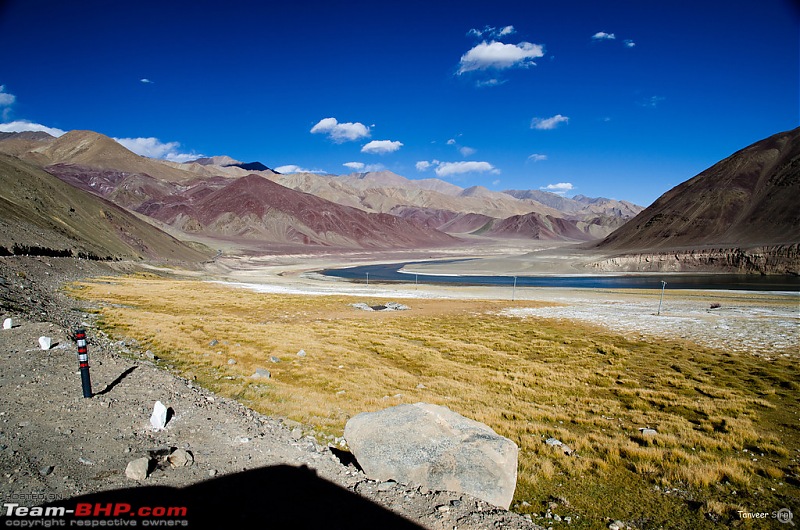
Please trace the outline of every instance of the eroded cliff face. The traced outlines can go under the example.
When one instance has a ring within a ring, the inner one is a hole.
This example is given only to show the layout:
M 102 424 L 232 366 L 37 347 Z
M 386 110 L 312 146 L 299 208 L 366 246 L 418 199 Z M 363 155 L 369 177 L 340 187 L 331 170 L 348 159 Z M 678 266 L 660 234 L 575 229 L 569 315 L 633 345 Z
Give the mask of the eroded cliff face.
M 611 272 L 709 272 L 743 274 L 800 275 L 800 244 L 792 245 L 765 246 L 750 248 L 726 248 L 683 250 L 655 252 L 628 253 L 616 255 L 593 263 L 588 267 L 598 271 Z

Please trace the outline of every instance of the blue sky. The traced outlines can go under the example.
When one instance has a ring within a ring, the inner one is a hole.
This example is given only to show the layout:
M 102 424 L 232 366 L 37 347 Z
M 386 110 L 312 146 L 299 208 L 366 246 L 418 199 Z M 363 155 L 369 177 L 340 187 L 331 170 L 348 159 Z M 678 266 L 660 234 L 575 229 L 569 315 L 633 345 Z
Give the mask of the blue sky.
M 4 41 L 0 70 L 0 131 L 43 126 L 59 130 L 90 129 L 121 140 L 142 154 L 177 159 L 226 154 L 244 162 L 260 161 L 273 168 L 299 168 L 336 174 L 385 168 L 410 178 L 439 177 L 464 187 L 480 184 L 491 189 L 549 189 L 563 194 L 613 197 L 647 205 L 667 190 L 754 141 L 800 125 L 800 22 L 797 4 L 791 0 L 669 1 L 493 1 L 269 2 L 149 2 L 8 0 L 0 3 L 0 33 Z

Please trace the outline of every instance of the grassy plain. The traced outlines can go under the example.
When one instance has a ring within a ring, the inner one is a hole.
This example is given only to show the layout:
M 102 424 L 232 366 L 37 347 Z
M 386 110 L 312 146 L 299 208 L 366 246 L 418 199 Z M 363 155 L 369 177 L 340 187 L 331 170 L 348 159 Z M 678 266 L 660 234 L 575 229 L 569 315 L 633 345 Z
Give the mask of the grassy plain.
M 624 520 L 642 527 L 689 528 L 724 526 L 733 523 L 756 527 L 763 522 L 740 521 L 737 511 L 762 512 L 788 507 L 798 514 L 800 477 L 799 370 L 794 358 L 778 355 L 774 360 L 710 349 L 679 340 L 636 340 L 574 322 L 537 318 L 520 319 L 497 314 L 507 307 L 534 307 L 547 302 L 421 299 L 410 301 L 411 311 L 369 313 L 351 308 L 354 302 L 381 303 L 361 297 L 258 294 L 206 282 L 170 280 L 144 275 L 84 282 L 71 287 L 71 295 L 100 302 L 102 326 L 113 336 L 134 338 L 161 358 L 167 367 L 214 391 L 236 399 L 263 413 L 291 418 L 326 436 L 341 436 L 347 419 L 360 412 L 421 401 L 443 405 L 488 425 L 520 446 L 519 480 L 515 497 L 516 511 L 542 513 L 554 502 L 554 513 L 572 517 L 572 527 L 607 527 L 607 518 Z M 571 457 L 544 444 L 546 438 L 555 437 L 576 451 Z M 251 378 L 257 368 L 269 369 L 271 379 Z M 642 436 L 639 428 L 656 428 L 656 436 Z

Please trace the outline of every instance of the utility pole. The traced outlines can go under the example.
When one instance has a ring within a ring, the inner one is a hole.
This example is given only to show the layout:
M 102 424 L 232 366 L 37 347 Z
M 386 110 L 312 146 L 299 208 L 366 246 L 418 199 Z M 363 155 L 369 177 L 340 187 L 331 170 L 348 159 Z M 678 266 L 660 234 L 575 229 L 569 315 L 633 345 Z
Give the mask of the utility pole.
M 657 315 L 660 316 L 660 313 L 663 301 L 664 291 L 666 284 L 666 282 L 662 280 L 661 282 L 662 284 L 662 289 L 661 294 L 658 311 Z

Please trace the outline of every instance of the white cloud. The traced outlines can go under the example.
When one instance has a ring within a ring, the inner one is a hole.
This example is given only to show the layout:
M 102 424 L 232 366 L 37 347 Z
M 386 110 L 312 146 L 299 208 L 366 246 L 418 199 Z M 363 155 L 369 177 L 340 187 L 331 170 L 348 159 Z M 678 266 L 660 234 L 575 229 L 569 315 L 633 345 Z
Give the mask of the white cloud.
M 536 154 L 536 153 L 529 156 L 528 159 L 529 160 L 536 162 L 540 161 L 544 161 L 548 159 L 547 155 L 541 154 Z
M 476 153 L 476 149 L 467 146 L 459 147 L 459 151 L 464 157 L 468 157 Z
M 163 159 L 174 162 L 183 163 L 191 161 L 205 156 L 201 154 L 191 153 L 183 153 L 178 150 L 180 146 L 180 142 L 162 142 L 154 137 L 140 137 L 138 138 L 115 138 L 113 139 L 131 151 L 142 156 L 159 159 Z
M 325 174 L 326 171 L 318 169 L 307 169 L 297 165 L 291 164 L 284 165 L 275 168 L 275 171 L 282 174 L 300 173 L 304 173 Z
M 154 81 L 151 80 L 147 78 L 144 78 L 140 79 L 140 82 L 144 84 L 154 84 Z
M 444 177 L 461 174 L 475 172 L 482 173 L 489 172 L 494 174 L 498 174 L 501 172 L 489 163 L 484 161 L 462 161 L 460 162 L 440 162 L 435 170 L 436 175 L 440 177 Z
M 0 106 L 10 106 L 14 104 L 16 100 L 16 96 L 5 91 L 5 85 L 0 85 Z
M 625 47 L 632 48 L 636 46 L 636 44 L 633 40 L 628 39 L 624 40 L 624 42 Z
M 454 139 L 448 139 L 446 143 L 448 144 L 446 145 L 454 145 L 456 144 L 456 140 Z
M 560 182 L 562 183 L 551 184 L 547 184 L 549 185 L 539 188 L 548 191 L 558 194 L 562 195 L 569 191 L 573 190 L 574 186 L 570 183 Z
M 591 37 L 593 38 L 591 39 L 600 41 L 601 40 L 615 40 L 616 38 L 615 34 L 611 33 L 611 34 L 604 32 L 600 31 L 602 32 L 598 32 Z
M 544 56 L 544 50 L 542 45 L 534 44 L 527 42 L 521 42 L 517 44 L 506 44 L 496 41 L 488 42 L 484 41 L 471 49 L 461 57 L 458 75 L 475 70 L 518 68 L 525 68 L 536 64 L 533 60 Z
M 310 131 L 313 134 L 327 134 L 330 139 L 338 144 L 347 141 L 353 141 L 370 136 L 370 131 L 368 127 L 359 122 L 351 122 L 339 123 L 335 117 L 321 119 Z
M 417 171 L 425 171 L 431 168 L 432 166 L 431 162 L 425 161 L 419 161 L 417 162 L 416 163 L 416 167 Z
M 506 80 L 501 80 L 494 78 L 484 80 L 480 80 L 476 81 L 476 87 L 481 88 L 486 87 L 490 87 L 499 86 L 506 83 Z
M 343 167 L 344 166 L 355 171 L 361 171 L 365 168 L 365 164 L 361 162 L 348 162 L 343 164 Z
M 496 186 L 500 184 L 501 182 L 501 180 L 500 179 L 496 179 L 492 181 L 492 185 Z
M 549 118 L 533 118 L 531 124 L 531 128 L 541 130 L 549 130 L 554 129 L 562 123 L 568 123 L 569 118 L 558 114 L 554 116 Z
M 361 153 L 378 154 L 385 154 L 397 151 L 404 145 L 400 141 L 381 140 L 374 140 L 362 146 Z
M 25 120 L 17 120 L 7 123 L 0 124 L 0 132 L 13 132 L 36 131 L 40 131 L 45 132 L 53 136 L 58 137 L 66 133 L 64 130 L 35 123 Z
M 493 38 L 497 38 L 516 33 L 515 28 L 511 25 L 500 28 L 496 28 L 488 25 L 481 30 L 473 28 L 469 30 L 467 34 L 473 36 L 480 38 L 486 36 Z

